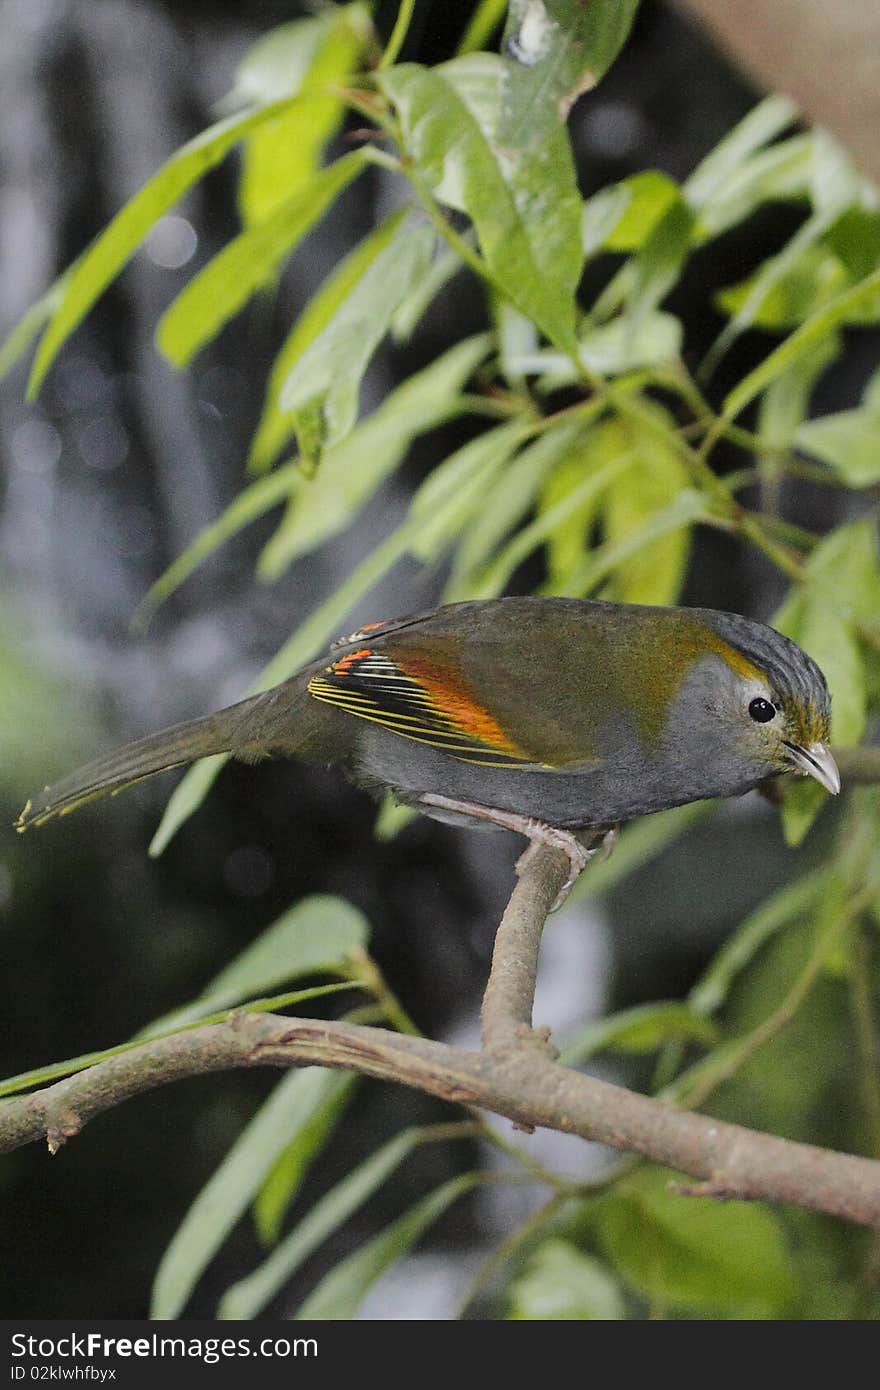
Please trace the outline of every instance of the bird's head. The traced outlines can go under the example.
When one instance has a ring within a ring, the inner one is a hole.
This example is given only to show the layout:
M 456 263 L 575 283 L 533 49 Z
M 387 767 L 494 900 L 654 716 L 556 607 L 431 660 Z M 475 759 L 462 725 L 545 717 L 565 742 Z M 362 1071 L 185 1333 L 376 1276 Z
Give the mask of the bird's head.
M 791 640 L 771 628 L 735 615 L 704 610 L 701 616 L 729 650 L 719 651 L 703 686 L 704 712 L 711 715 L 719 742 L 765 775 L 790 771 L 813 778 L 834 795 L 840 791 L 840 774 L 829 748 L 831 698 L 820 667 Z M 696 689 L 691 696 L 702 697 Z

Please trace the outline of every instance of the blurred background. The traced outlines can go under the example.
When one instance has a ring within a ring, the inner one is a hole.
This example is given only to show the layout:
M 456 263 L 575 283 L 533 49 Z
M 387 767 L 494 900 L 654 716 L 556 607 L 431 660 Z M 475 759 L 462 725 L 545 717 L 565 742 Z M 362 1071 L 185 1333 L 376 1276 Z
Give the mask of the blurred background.
M 234 156 L 156 227 L 145 247 L 67 345 L 35 405 L 24 403 L 24 368 L 3 382 L 0 412 L 0 899 L 2 1075 L 115 1043 L 194 994 L 290 903 L 311 891 L 343 894 L 369 916 L 375 956 L 412 1017 L 431 1036 L 473 1041 L 495 923 L 509 891 L 517 841 L 415 822 L 389 843 L 374 839 L 375 806 L 340 777 L 286 764 L 227 768 L 206 803 L 155 862 L 146 850 L 175 777 L 160 779 L 20 840 L 10 827 L 27 794 L 100 749 L 237 699 L 280 644 L 403 514 L 411 488 L 467 434 L 455 423 L 420 441 L 353 531 L 299 562 L 271 587 L 254 581 L 253 562 L 275 519 L 256 522 L 205 564 L 140 634 L 131 632 L 132 613 L 154 578 L 237 493 L 271 358 L 312 289 L 394 196 L 378 169 L 356 182 L 300 250 L 274 298 L 258 299 L 182 374 L 158 356 L 152 338 L 161 310 L 236 229 Z M 212 120 L 245 50 L 272 26 L 303 12 L 292 0 L 1 0 L 0 18 L 0 324 L 6 332 L 162 161 Z M 0 1312 L 6 1317 L 143 1317 L 158 1259 L 190 1203 L 276 1078 L 254 1072 L 178 1083 L 98 1118 L 54 1160 L 35 1145 L 0 1160 L 3 1221 Z M 537 1020 L 561 1030 L 611 1007 L 683 994 L 727 930 L 804 859 L 783 847 L 773 811 L 753 795 L 707 823 L 596 905 L 573 905 L 546 933 Z M 570 123 L 584 194 L 646 166 L 682 178 L 754 103 L 755 95 L 677 14 L 646 0 L 627 48 L 599 90 L 577 102 Z M 529 1204 L 521 1192 L 458 1203 L 418 1254 L 377 1285 L 363 1314 L 379 1318 L 450 1316 L 469 1272 Z M 671 307 L 684 318 L 696 360 L 722 326 L 710 307 L 712 286 L 738 280 L 791 236 L 798 213 L 776 206 L 694 256 Z M 714 533 L 698 537 L 685 599 L 767 618 L 782 597 L 777 577 L 756 555 Z M 396 1128 L 446 1113 L 426 1097 L 365 1083 L 334 1141 L 308 1179 L 303 1206 Z M 460 276 L 434 304 L 408 347 L 386 347 L 369 370 L 362 406 L 371 409 L 393 385 L 485 320 L 475 283 Z M 284 1317 L 319 1273 L 403 1208 L 454 1170 L 468 1156 L 433 1144 L 411 1161 L 396 1190 L 373 1201 L 270 1310 Z M 355 623 L 427 607 L 437 600 L 444 576 L 403 564 L 351 618 Z M 403 56 L 431 63 L 450 55 L 472 5 L 421 4 Z M 211 1317 L 220 1291 L 254 1264 L 259 1247 L 244 1220 L 196 1291 L 190 1314 Z M 871 335 L 863 333 L 821 390 L 821 411 L 853 403 L 870 365 Z M 579 1142 L 541 1135 L 527 1142 L 576 1173 L 604 1160 Z M 820 530 L 835 521 L 829 496 L 803 483 L 788 514 Z M 716 397 L 766 350 L 767 339 L 745 335 L 712 385 Z M 388 34 L 398 7 L 378 5 L 378 27 Z M 515 577 L 526 591 L 541 575 L 530 567 Z

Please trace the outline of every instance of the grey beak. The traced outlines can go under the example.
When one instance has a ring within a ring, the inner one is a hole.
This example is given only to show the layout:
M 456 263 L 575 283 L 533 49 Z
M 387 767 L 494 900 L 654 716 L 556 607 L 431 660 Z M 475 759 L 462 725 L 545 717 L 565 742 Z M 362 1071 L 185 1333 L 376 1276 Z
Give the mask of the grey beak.
M 807 747 L 803 747 L 790 743 L 786 744 L 790 758 L 799 771 L 813 778 L 832 794 L 837 795 L 841 789 L 840 772 L 830 751 L 824 743 L 817 742 Z

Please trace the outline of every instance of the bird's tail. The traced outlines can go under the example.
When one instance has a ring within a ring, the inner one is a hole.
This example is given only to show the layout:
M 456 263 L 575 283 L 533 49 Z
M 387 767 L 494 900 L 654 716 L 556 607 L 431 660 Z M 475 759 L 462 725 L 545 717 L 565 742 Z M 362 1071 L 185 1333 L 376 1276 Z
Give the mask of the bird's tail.
M 239 706 L 184 723 L 144 738 L 96 759 L 45 789 L 26 804 L 16 822 L 16 829 L 21 831 L 67 813 L 106 793 L 115 793 L 155 773 L 181 765 L 208 755 L 232 751 L 240 720 L 233 717 Z
M 316 666 L 304 669 L 283 684 L 211 714 L 160 731 L 93 760 L 33 797 L 15 822 L 16 830 L 27 830 L 70 812 L 101 795 L 113 794 L 161 771 L 210 757 L 211 753 L 228 753 L 249 763 L 276 755 L 294 756 L 309 762 L 340 762 L 348 752 L 350 737 L 346 717 L 311 699 L 306 687 Z
M 324 663 L 318 662 L 302 670 L 282 684 L 214 713 L 158 732 L 98 758 L 44 790 L 25 805 L 15 825 L 20 832 L 63 815 L 104 794 L 113 794 L 153 774 L 217 754 L 229 754 L 250 763 L 272 755 L 294 756 L 306 761 L 328 764 L 345 760 L 352 746 L 352 720 L 343 712 L 312 699 L 308 692 L 308 680 Z

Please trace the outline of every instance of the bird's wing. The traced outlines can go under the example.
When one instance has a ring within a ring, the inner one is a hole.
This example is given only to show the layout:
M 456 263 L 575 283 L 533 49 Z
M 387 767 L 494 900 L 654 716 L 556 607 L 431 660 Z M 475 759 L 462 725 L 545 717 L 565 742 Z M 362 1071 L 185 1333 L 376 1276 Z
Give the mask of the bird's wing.
M 366 645 L 348 650 L 310 680 L 308 690 L 315 699 L 336 705 L 351 715 L 383 725 L 400 736 L 438 748 L 457 760 L 504 768 L 539 768 L 551 771 L 552 766 L 512 737 L 462 680 L 460 674 L 421 656 L 398 654 Z

